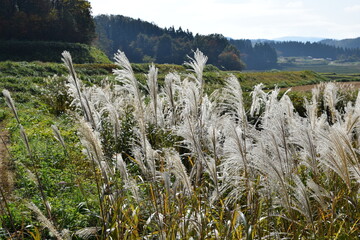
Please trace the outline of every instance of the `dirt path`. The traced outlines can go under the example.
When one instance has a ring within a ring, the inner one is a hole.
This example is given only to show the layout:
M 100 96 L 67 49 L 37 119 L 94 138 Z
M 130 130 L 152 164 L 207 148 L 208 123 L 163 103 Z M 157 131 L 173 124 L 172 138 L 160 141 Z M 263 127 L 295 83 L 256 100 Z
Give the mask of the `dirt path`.
M 301 91 L 299 92 L 306 91 L 312 91 L 310 90 L 319 84 L 313 84 L 311 85 L 307 85 L 291 87 L 291 91 Z M 337 82 L 337 83 L 342 85 L 343 86 L 351 86 L 356 89 L 359 89 L 360 87 L 360 82 Z M 286 90 L 290 88 L 288 88 L 283 88 L 280 90 Z
M 11 168 L 11 165 L 9 161 L 9 155 L 7 147 L 9 144 L 9 134 L 0 123 L 0 186 L 4 192 L 4 193 L 9 194 L 10 194 L 13 188 L 14 184 L 14 174 Z

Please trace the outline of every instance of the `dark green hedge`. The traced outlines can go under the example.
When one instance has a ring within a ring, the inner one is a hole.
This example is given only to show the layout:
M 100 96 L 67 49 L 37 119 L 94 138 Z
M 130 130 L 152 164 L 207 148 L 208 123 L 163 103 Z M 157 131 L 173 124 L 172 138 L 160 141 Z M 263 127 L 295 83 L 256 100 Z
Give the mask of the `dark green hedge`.
M 55 42 L 31 41 L 0 41 L 0 61 L 31 61 L 54 62 L 61 62 L 61 53 L 66 50 L 70 52 L 72 56 L 74 63 L 110 63 L 110 61 L 103 52 L 91 46 L 84 44 L 75 43 Z

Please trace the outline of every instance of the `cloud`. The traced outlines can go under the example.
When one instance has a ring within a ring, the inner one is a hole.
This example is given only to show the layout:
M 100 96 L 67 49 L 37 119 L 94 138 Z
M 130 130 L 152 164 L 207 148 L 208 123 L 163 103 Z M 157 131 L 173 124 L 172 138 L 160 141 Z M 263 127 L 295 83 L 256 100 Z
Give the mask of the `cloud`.
M 360 13 L 360 5 L 352 5 L 354 6 L 347 7 L 343 10 L 345 10 L 345 12 L 354 13 Z
M 358 14 L 354 14 L 355 10 L 360 8 L 357 0 L 348 0 L 352 3 L 335 0 L 221 0 L 154 0 L 150 1 L 140 0 L 125 1 L 111 0 L 90 0 L 95 15 L 100 13 L 115 14 L 119 14 L 152 22 L 161 27 L 168 27 L 173 26 L 176 28 L 188 29 L 194 33 L 206 34 L 215 33 L 220 33 L 227 37 L 240 38 L 273 38 L 292 35 L 293 36 L 318 36 L 330 37 L 333 35 L 337 38 L 336 34 L 350 35 L 360 32 L 355 24 L 359 23 Z M 338 11 L 342 9 L 347 9 L 343 11 Z M 346 6 L 354 5 L 346 8 Z

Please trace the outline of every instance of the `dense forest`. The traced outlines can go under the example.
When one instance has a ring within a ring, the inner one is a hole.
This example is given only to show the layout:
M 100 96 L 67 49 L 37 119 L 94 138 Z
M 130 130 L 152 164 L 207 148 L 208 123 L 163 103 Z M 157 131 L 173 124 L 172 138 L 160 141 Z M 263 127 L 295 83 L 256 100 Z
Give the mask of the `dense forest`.
M 190 55 L 193 50 L 200 49 L 209 57 L 209 64 L 212 64 L 222 69 L 231 70 L 240 70 L 244 68 L 244 64 L 240 59 L 240 53 L 238 49 L 229 43 L 227 39 L 220 34 L 201 35 L 197 34 L 194 36 L 189 30 L 177 29 L 171 27 L 163 29 L 152 23 L 119 15 L 101 15 L 95 17 L 96 30 L 99 37 L 97 41 L 98 46 L 108 54 L 108 56 L 112 56 L 119 49 L 127 53 L 129 59 L 133 62 L 149 62 L 182 64 L 186 59 L 186 55 Z
M 325 39 L 319 42 L 321 43 L 337 47 L 348 48 L 360 48 L 360 37 L 352 39 L 350 39 L 335 40 L 333 39 Z
M 91 13 L 91 7 L 89 2 L 85 0 L 0 0 L 0 40 L 21 40 L 75 42 L 78 43 L 91 43 L 95 36 L 95 27 Z
M 241 58 L 246 64 L 248 69 L 271 69 L 277 67 L 277 53 L 275 49 L 267 43 L 260 43 L 252 44 L 251 40 L 244 39 L 242 40 L 229 40 L 231 44 L 235 46 L 239 50 L 241 54 Z
M 344 48 L 332 46 L 323 43 L 313 42 L 315 43 L 306 42 L 306 43 L 294 41 L 290 41 L 280 42 L 273 41 L 268 43 L 269 45 L 276 49 L 279 56 L 290 57 L 303 56 L 310 56 L 316 58 L 330 58 L 334 60 L 353 61 L 360 61 L 360 48 L 356 49 Z

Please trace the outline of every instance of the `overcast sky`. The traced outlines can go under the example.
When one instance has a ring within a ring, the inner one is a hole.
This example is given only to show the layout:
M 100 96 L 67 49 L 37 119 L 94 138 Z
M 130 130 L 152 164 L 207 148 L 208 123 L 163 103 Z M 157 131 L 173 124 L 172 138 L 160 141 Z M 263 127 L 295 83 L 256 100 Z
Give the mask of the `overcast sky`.
M 90 0 L 92 7 L 93 15 L 104 14 L 118 14 L 151 22 L 161 27 L 168 27 L 173 26 L 177 28 L 181 26 L 184 30 L 188 29 L 192 32 L 202 34 L 220 33 L 227 37 L 238 39 L 246 38 L 253 39 L 261 38 L 272 39 L 287 36 L 319 37 L 339 39 L 360 37 L 360 0 Z

